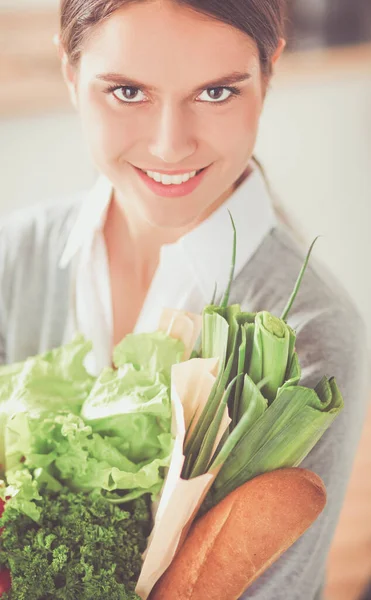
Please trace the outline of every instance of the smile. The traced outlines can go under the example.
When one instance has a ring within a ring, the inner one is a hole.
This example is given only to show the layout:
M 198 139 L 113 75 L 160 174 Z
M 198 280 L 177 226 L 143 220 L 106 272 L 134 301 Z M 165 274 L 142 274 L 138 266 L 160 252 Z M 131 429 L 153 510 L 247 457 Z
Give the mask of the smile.
M 151 191 L 160 196 L 165 197 L 178 197 L 187 195 L 193 192 L 201 182 L 211 165 L 200 170 L 182 174 L 172 175 L 150 171 L 144 171 L 136 167 L 133 167 L 141 179 Z

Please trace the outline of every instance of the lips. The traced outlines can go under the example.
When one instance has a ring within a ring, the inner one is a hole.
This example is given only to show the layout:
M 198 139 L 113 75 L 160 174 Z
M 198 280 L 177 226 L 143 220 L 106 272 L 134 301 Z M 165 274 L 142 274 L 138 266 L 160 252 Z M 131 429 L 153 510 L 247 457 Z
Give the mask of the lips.
M 200 169 L 198 173 L 187 181 L 180 184 L 171 184 L 167 185 L 157 182 L 146 174 L 146 172 L 139 168 L 134 167 L 140 178 L 155 195 L 165 197 L 179 197 L 187 195 L 193 192 L 201 182 L 204 176 L 205 176 L 203 172 L 207 170 L 207 167 Z
M 155 169 L 145 169 L 145 170 L 138 167 L 134 167 L 145 173 L 149 172 L 153 172 L 158 173 L 162 175 L 168 175 L 172 176 L 179 175 L 183 175 L 187 173 L 192 173 L 190 172 L 196 171 L 196 175 L 197 175 L 205 169 L 208 167 L 204 167 L 202 168 L 197 170 L 193 169 L 185 170 L 181 172 L 173 171 L 175 172 L 166 172 L 158 171 Z

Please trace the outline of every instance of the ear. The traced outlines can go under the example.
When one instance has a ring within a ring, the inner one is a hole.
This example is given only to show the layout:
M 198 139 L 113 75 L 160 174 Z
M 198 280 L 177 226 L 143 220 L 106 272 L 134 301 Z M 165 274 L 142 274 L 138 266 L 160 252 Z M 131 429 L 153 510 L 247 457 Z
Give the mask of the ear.
M 283 52 L 285 47 L 286 47 L 286 41 L 284 38 L 280 38 L 279 41 L 278 45 L 274 54 L 272 58 L 272 64 L 273 68 L 277 63 Z
M 70 99 L 74 107 L 77 109 L 77 98 L 76 75 L 76 69 L 71 65 L 67 55 L 61 42 L 60 38 L 58 34 L 56 34 L 53 39 L 53 41 L 57 49 L 59 57 L 61 61 L 61 71 L 69 93 Z

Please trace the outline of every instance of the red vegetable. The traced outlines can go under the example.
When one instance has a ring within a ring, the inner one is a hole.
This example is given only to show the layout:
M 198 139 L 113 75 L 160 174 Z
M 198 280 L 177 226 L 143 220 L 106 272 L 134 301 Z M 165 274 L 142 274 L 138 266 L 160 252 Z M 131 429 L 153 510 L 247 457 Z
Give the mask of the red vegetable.
M 11 580 L 10 571 L 7 569 L 3 569 L 5 570 L 0 571 L 0 596 L 1 598 L 2 594 L 10 590 L 11 586 Z
M 11 580 L 10 571 L 7 569 L 3 569 L 5 570 L 0 570 L 0 597 L 11 588 Z M 0 517 L 1 517 L 4 511 L 5 504 L 3 500 L 1 498 L 0 501 Z M 3 528 L 0 528 L 0 535 L 1 535 Z
M 0 497 L 0 519 L 4 511 L 5 503 Z M 0 536 L 3 530 L 3 528 L 0 528 Z

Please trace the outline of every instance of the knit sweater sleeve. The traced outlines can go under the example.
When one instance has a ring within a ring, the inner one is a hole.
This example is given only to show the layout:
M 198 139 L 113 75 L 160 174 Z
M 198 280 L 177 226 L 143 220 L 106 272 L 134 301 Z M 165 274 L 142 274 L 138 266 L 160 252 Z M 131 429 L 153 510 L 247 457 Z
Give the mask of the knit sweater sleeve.
M 367 356 L 364 324 L 357 316 L 344 314 L 340 310 L 320 317 L 314 318 L 303 327 L 297 337 L 297 348 L 302 368 L 302 376 L 301 385 L 314 387 L 323 375 L 334 376 L 342 393 L 345 405 L 343 410 L 300 466 L 312 470 L 320 476 L 325 484 L 327 492 L 327 504 L 323 512 L 317 520 L 291 548 L 247 590 L 242 599 L 264 600 L 271 598 L 278 600 L 313 600 L 322 599 L 326 573 L 326 561 L 344 500 L 364 420 L 368 398 L 366 382 Z
M 344 408 L 300 466 L 316 472 L 323 479 L 327 492 L 327 504 L 321 515 L 302 537 L 285 552 L 243 595 L 241 599 L 268 600 L 322 600 L 326 576 L 326 564 L 348 485 L 366 414 L 370 392 L 369 360 L 366 325 L 355 305 L 329 273 L 309 267 L 293 308 L 289 315 L 288 322 L 296 332 L 296 347 L 302 371 L 301 385 L 314 388 L 324 375 L 335 378 L 344 399 Z M 272 236 L 247 271 L 245 288 L 249 290 L 243 307 L 248 310 L 267 309 L 280 316 L 287 301 L 303 259 L 303 254 L 287 242 L 278 244 L 276 238 Z

